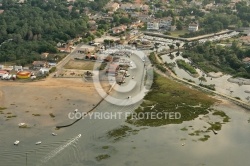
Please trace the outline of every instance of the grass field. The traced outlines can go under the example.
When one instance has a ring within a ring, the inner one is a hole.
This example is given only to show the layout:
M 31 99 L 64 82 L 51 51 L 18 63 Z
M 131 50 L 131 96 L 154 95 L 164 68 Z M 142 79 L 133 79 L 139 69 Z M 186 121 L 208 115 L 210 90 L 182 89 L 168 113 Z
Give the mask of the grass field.
M 171 33 L 171 36 L 178 37 L 180 36 L 178 35 L 184 35 L 186 33 L 190 33 L 186 30 L 175 30 L 177 31 L 173 31 L 169 32 Z
M 63 67 L 66 69 L 71 69 L 86 70 L 93 70 L 94 68 L 95 62 L 91 61 L 75 60 L 71 60 Z

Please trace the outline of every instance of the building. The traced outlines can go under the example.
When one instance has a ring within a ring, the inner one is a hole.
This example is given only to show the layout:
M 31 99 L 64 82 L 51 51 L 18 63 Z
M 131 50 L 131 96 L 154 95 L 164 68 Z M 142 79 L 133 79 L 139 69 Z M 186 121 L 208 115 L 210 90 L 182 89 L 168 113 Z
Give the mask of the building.
M 49 53 L 45 53 L 47 52 L 43 53 L 42 52 L 41 57 L 42 59 L 46 59 L 48 57 Z
M 4 11 L 5 10 L 0 10 L 0 14 L 2 14 Z
M 47 62 L 43 61 L 34 61 L 32 64 L 34 69 L 38 69 L 43 68 L 48 66 Z
M 39 71 L 43 74 L 49 73 L 49 70 L 51 69 L 47 68 L 40 68 L 40 70 Z
M 86 54 L 85 59 L 92 60 L 97 60 L 97 56 L 89 53 L 90 54 Z
M 90 53 L 94 53 L 96 51 L 96 47 L 91 45 L 83 45 L 79 48 L 78 48 L 77 52 L 80 53 L 87 53 L 85 54 Z
M 120 26 L 112 28 L 112 33 L 114 34 L 118 34 L 127 30 L 127 26 L 125 25 L 120 25 Z
M 250 45 L 250 36 L 243 36 L 239 38 L 239 41 L 245 44 L 246 45 Z
M 115 76 L 116 74 L 117 76 L 117 72 L 119 69 L 119 65 L 115 63 L 113 63 L 109 65 L 107 71 L 106 69 L 106 74 Z
M 159 30 L 159 22 L 157 21 L 149 21 L 151 22 L 147 22 L 147 30 Z
M 159 22 L 159 28 L 170 29 L 172 22 L 172 17 L 165 17 L 167 18 L 160 19 Z
M 106 9 L 110 11 L 108 12 L 112 12 L 112 13 L 116 11 L 120 8 L 120 4 L 119 4 L 115 2 L 113 3 L 109 3 L 106 5 Z
M 15 71 L 23 71 L 23 67 L 21 66 L 14 66 Z
M 247 57 L 242 60 L 244 64 L 250 65 L 250 57 Z
M 194 22 L 191 22 L 188 27 L 188 31 L 193 32 L 198 31 L 198 26 L 199 28 L 198 23 Z
M 58 52 L 63 52 L 70 53 L 71 52 L 71 48 L 69 47 L 62 47 L 60 48 L 56 48 L 60 51 Z

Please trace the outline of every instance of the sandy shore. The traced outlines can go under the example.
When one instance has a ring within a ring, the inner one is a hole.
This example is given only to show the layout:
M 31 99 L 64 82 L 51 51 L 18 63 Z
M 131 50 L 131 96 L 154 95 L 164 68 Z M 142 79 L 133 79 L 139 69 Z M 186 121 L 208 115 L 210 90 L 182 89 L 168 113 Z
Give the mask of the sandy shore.
M 71 121 L 68 117 L 68 113 L 73 111 L 77 109 L 81 112 L 85 112 L 91 109 L 101 98 L 96 91 L 93 83 L 89 82 L 85 82 L 80 78 L 69 79 L 61 78 L 56 79 L 54 78 L 48 78 L 42 81 L 23 83 L 19 82 L 1 81 L 0 88 L 0 107 L 6 107 L 7 109 L 3 110 L 2 114 L 0 114 L 1 125 L 9 125 L 8 124 L 17 126 L 18 124 L 22 122 L 26 123 L 30 126 L 53 127 L 57 125 L 57 124 L 68 123 Z M 48 114 L 52 113 L 56 116 L 53 118 Z M 8 118 L 8 116 L 14 116 L 15 117 Z M 109 88 L 109 85 L 104 88 Z
M 229 78 L 228 81 L 232 83 L 236 83 L 242 85 L 250 85 L 250 79 L 238 78 Z

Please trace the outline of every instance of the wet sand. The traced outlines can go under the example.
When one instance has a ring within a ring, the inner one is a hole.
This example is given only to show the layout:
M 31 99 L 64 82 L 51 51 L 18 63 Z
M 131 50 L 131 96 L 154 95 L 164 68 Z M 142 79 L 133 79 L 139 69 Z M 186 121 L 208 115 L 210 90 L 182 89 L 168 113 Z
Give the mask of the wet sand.
M 48 78 L 42 81 L 23 83 L 19 82 L 1 81 L 0 88 L 0 107 L 4 107 L 8 109 L 3 110 L 3 114 L 0 114 L 1 123 L 5 125 L 17 125 L 22 122 L 27 123 L 29 126 L 52 127 L 62 123 L 67 123 L 71 120 L 68 117 L 68 113 L 73 112 L 76 108 L 81 112 L 85 112 L 92 108 L 95 104 L 101 100 L 101 98 L 96 91 L 93 83 L 89 82 L 84 82 L 81 78 L 77 79 L 66 79 L 62 78 L 58 79 Z M 51 112 L 56 117 L 52 118 L 50 115 Z M 13 115 L 17 117 L 6 118 L 7 116 L 11 116 Z M 106 86 L 107 89 L 110 86 Z
M 229 78 L 228 81 L 232 83 L 236 83 L 242 85 L 250 85 L 250 79 L 238 78 Z

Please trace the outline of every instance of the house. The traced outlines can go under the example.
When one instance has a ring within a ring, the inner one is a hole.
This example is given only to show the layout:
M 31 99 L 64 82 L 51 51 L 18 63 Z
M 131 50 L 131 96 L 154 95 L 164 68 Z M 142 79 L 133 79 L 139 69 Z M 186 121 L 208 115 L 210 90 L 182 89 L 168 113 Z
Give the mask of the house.
M 170 29 L 172 21 L 172 17 L 165 17 L 167 18 L 160 19 L 159 22 L 159 28 Z
M 4 65 L 0 65 L 0 69 L 3 69 L 4 67 Z
M 144 4 L 141 8 L 142 11 L 147 12 L 149 11 L 149 6 L 145 4 L 145 6 Z
M 90 54 L 86 54 L 85 59 L 93 60 L 97 60 L 97 56 L 89 53 Z
M 107 56 L 104 60 L 106 62 L 112 62 L 113 61 L 113 57 L 111 55 Z
M 5 10 L 0 10 L 0 14 L 2 14 L 4 11 Z
M 134 8 L 132 4 L 130 3 L 123 3 L 125 4 L 121 4 L 120 8 L 123 10 L 130 11 L 128 10 L 133 10 Z
M 115 63 L 113 63 L 109 65 L 107 71 L 106 69 L 106 74 L 110 75 L 114 75 L 115 76 L 116 75 L 118 70 L 119 70 L 119 65 Z
M 47 68 L 40 68 L 40 70 L 39 71 L 43 74 L 49 73 L 49 70 L 51 69 Z
M 23 67 L 21 66 L 14 66 L 15 71 L 23 71 Z
M 128 27 L 131 29 L 137 29 L 144 26 L 144 23 L 139 20 L 140 21 L 137 21 L 133 23 Z
M 48 66 L 47 62 L 43 61 L 34 61 L 32 64 L 34 69 L 38 69 L 43 68 Z
M 48 63 L 49 67 L 55 67 L 57 64 L 58 63 L 50 62 Z
M 3 66 L 3 68 L 2 69 L 9 72 L 10 71 L 14 69 L 14 66 Z
M 96 47 L 95 46 L 87 45 L 82 45 L 77 51 L 77 52 L 82 54 L 83 53 L 92 53 L 96 51 Z
M 204 9 L 205 7 L 205 10 L 211 10 L 215 8 L 215 5 L 212 3 L 208 3 L 210 4 L 205 5 Z
M 70 53 L 71 52 L 71 48 L 69 47 L 62 47 L 60 48 L 56 48 L 60 51 L 58 52 L 63 52 Z
M 151 21 L 147 22 L 147 30 L 159 30 L 159 22 L 155 20 L 153 21 Z
M 41 57 L 42 59 L 46 59 L 48 57 L 49 53 L 45 53 L 47 52 L 43 53 L 42 52 Z
M 67 7 L 70 13 L 72 11 L 73 7 L 72 5 L 71 5 Z
M 242 62 L 245 64 L 250 65 L 250 57 L 247 57 L 243 59 Z
M 112 33 L 114 34 L 118 34 L 122 32 L 126 31 L 127 27 L 126 25 L 120 25 L 120 26 L 112 28 Z
M 188 27 L 188 31 L 193 32 L 198 31 L 198 23 L 195 22 L 191 22 Z
M 68 3 L 73 2 L 73 4 L 76 0 L 67 0 L 67 2 L 70 2 Z
M 106 5 L 106 9 L 110 11 L 110 12 L 114 12 L 120 8 L 120 4 L 119 4 L 115 2 L 113 3 L 109 3 Z
M 239 38 L 239 41 L 245 44 L 246 45 L 250 45 L 250 36 L 243 36 Z

